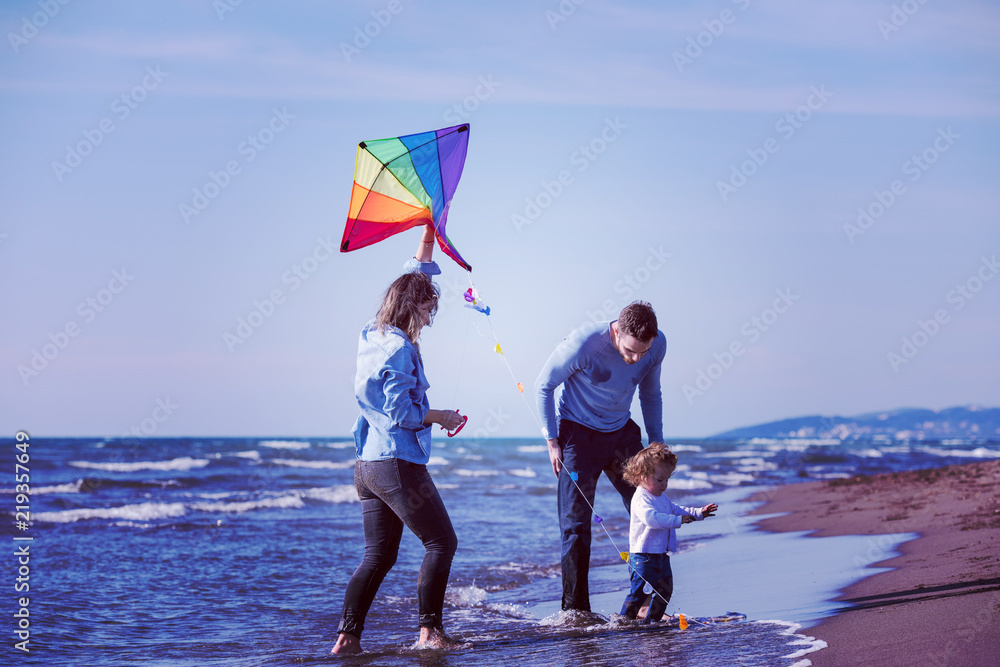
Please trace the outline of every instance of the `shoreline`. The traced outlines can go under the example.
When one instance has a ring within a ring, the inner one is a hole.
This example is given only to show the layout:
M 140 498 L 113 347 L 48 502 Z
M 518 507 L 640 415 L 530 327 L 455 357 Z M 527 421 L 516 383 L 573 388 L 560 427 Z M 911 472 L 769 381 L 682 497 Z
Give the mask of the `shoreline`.
M 814 665 L 996 665 L 1000 634 L 1000 459 L 940 468 L 787 485 L 755 494 L 746 500 L 764 503 L 750 513 L 772 515 L 757 522 L 758 528 L 771 532 L 809 531 L 808 538 L 867 534 L 866 550 L 851 557 L 859 578 L 834 599 L 845 604 L 833 615 L 809 627 L 809 632 L 829 646 L 808 656 Z M 919 535 L 894 548 L 898 540 L 882 536 Z M 880 572 L 867 572 L 870 567 L 893 569 Z

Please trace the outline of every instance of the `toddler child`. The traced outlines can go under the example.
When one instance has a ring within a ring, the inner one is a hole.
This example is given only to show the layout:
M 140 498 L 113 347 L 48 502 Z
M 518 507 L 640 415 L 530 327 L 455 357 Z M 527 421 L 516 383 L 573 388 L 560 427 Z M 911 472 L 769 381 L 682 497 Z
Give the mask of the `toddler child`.
M 642 590 L 647 582 L 655 589 L 644 622 L 660 621 L 673 591 L 673 581 L 668 552 L 677 550 L 676 530 L 683 524 L 713 516 L 719 507 L 713 503 L 702 508 L 682 507 L 675 504 L 664 494 L 669 479 L 677 466 L 677 455 L 661 443 L 654 443 L 628 460 L 623 467 L 623 479 L 637 488 L 631 502 L 630 547 L 629 561 L 631 588 L 620 613 L 628 619 L 635 619 L 646 597 Z

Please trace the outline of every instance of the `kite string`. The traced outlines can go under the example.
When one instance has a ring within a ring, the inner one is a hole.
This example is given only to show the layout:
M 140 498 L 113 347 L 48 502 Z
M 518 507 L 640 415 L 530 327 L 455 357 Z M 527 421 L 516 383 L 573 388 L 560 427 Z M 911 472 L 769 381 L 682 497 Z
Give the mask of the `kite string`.
M 567 471 L 568 477 L 592 511 L 596 522 L 600 525 L 613 547 L 622 559 L 628 564 L 629 570 L 641 579 L 657 595 L 669 603 L 669 599 L 658 591 L 655 586 L 639 573 L 628 560 L 628 552 L 621 551 L 605 525 L 602 518 L 597 514 L 596 509 L 578 483 L 576 473 Z M 518 381 L 516 375 L 504 354 L 493 326 L 490 313 L 483 310 L 490 328 L 490 333 L 495 345 L 494 349 L 501 359 L 515 383 L 527 410 L 531 415 L 544 439 L 546 433 L 538 416 L 525 397 L 522 383 Z M 478 299 L 479 292 L 472 280 L 471 271 L 467 271 L 472 294 Z M 560 456 L 559 461 L 562 467 L 566 466 Z

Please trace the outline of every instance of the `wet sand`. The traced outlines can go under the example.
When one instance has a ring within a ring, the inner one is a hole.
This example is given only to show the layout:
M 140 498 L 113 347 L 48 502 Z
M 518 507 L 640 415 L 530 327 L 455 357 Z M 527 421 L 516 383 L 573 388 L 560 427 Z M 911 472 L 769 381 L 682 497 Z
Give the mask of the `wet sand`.
M 804 631 L 828 643 L 828 647 L 808 656 L 814 665 L 963 665 L 1000 665 L 1000 460 L 941 468 L 790 485 L 753 495 L 750 501 L 765 502 L 754 514 L 784 514 L 760 520 L 759 527 L 772 532 L 811 531 L 810 538 L 843 535 L 871 535 L 864 551 L 857 552 L 852 559 L 861 580 L 845 589 L 837 599 L 844 603 L 837 613 Z M 878 536 L 919 533 L 919 537 L 901 544 L 898 557 L 891 547 L 896 541 Z M 871 566 L 892 570 L 865 576 Z

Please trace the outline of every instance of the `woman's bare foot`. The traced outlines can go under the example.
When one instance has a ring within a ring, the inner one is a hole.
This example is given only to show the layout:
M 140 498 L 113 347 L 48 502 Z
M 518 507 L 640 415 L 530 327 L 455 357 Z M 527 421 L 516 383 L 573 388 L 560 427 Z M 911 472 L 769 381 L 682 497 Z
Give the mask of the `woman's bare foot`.
M 442 649 L 451 646 L 459 645 L 459 643 L 446 635 L 442 630 L 425 627 L 420 627 L 420 635 L 417 643 L 417 647 Z
M 346 633 L 340 633 L 337 641 L 331 652 L 334 654 L 356 654 L 362 652 L 359 638 L 353 635 Z

